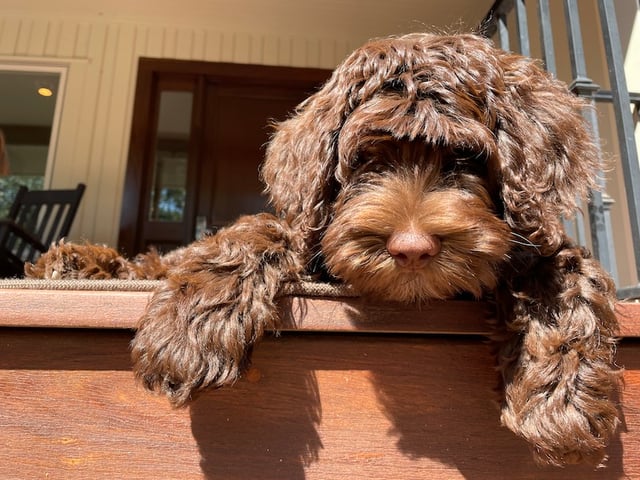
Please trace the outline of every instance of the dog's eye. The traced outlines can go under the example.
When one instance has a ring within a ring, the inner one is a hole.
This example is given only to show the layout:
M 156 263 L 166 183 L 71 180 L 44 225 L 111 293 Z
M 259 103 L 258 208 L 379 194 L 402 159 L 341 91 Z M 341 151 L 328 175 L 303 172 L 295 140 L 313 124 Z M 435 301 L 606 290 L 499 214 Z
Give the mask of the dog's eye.
M 465 161 L 465 160 L 486 162 L 486 158 L 482 158 L 485 156 L 480 152 L 478 152 L 470 148 L 462 147 L 457 147 L 452 150 L 452 157 L 459 161 Z
M 362 152 L 351 162 L 350 169 L 350 174 L 356 177 L 360 177 L 374 171 L 375 173 L 378 168 L 377 166 L 380 163 L 375 156 L 363 155 Z
M 453 150 L 449 158 L 445 161 L 443 170 L 447 173 L 457 175 L 464 174 L 468 174 L 476 176 L 484 176 L 487 172 L 487 158 L 485 154 L 464 148 L 459 148 Z
M 378 158 L 370 158 L 363 161 L 358 167 L 356 171 L 359 174 L 370 174 L 368 173 L 377 174 L 382 173 L 386 169 L 388 169 L 388 166 L 385 162 Z
M 406 87 L 404 82 L 400 79 L 396 77 L 386 81 L 383 85 L 382 89 L 387 92 L 402 93 L 404 92 Z

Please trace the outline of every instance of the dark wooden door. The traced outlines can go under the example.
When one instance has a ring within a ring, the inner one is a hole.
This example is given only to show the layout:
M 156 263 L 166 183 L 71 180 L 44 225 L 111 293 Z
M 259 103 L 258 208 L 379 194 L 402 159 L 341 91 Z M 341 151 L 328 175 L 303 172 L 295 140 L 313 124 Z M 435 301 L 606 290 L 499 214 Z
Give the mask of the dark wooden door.
M 188 243 L 207 230 L 212 231 L 231 222 L 240 215 L 258 212 L 267 208 L 258 174 L 270 134 L 272 122 L 284 119 L 294 107 L 321 85 L 331 73 L 327 70 L 142 59 L 140 64 L 130 150 L 122 209 L 119 247 L 127 256 L 146 250 L 151 246 L 166 251 Z
M 264 157 L 266 144 L 273 129 L 269 126 L 273 120 L 282 120 L 291 112 L 292 108 L 306 98 L 306 92 L 276 85 L 266 85 L 259 88 L 234 85 L 208 84 L 207 91 L 204 150 L 203 174 L 201 178 L 201 194 L 196 218 L 202 223 L 205 218 L 208 227 L 214 230 L 232 221 L 240 215 L 264 210 L 268 208 L 258 176 L 260 165 Z

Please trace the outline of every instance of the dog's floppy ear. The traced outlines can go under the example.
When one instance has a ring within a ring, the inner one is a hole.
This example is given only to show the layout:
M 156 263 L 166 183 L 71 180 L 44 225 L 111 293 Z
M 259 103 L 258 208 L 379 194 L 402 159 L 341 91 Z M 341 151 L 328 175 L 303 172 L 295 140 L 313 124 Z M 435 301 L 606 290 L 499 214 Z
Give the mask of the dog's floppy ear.
M 338 138 L 344 123 L 350 113 L 375 92 L 390 74 L 389 70 L 398 66 L 392 61 L 384 61 L 387 44 L 383 41 L 369 43 L 351 53 L 334 71 L 331 77 L 321 89 L 298 106 L 292 117 L 276 125 L 276 131 L 267 148 L 265 162 L 262 169 L 262 178 L 277 214 L 285 219 L 293 226 L 306 232 L 322 230 L 329 219 L 329 210 L 340 180 L 336 174 L 339 162 Z
M 505 219 L 515 231 L 527 237 L 532 243 L 536 244 L 543 255 L 552 254 L 561 244 L 564 236 L 561 215 L 573 216 L 578 208 L 577 202 L 588 195 L 590 189 L 596 187 L 595 179 L 600 167 L 599 151 L 593 142 L 590 130 L 582 115 L 585 108 L 589 108 L 585 102 L 570 92 L 565 85 L 540 68 L 533 60 L 504 53 L 502 67 L 504 72 L 505 92 L 499 97 L 497 135 L 502 181 L 502 193 L 505 209 Z
M 261 174 L 273 206 L 277 214 L 286 220 L 295 228 L 306 232 L 321 229 L 327 221 L 329 205 L 335 189 L 334 173 L 337 161 L 337 144 L 336 140 L 348 103 L 344 98 L 348 95 L 338 84 L 339 80 L 335 73 L 323 88 L 297 107 L 292 117 L 276 125 L 276 130 L 267 148 L 265 161 L 262 168 Z

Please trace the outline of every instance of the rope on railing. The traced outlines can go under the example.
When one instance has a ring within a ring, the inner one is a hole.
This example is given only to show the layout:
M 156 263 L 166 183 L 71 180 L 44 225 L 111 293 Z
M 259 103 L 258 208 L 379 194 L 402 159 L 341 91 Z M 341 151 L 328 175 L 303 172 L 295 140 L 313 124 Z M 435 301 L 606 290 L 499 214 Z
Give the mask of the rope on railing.
M 125 280 L 117 279 L 101 280 L 79 279 L 58 280 L 40 279 L 0 279 L 0 289 L 62 290 L 89 291 L 123 291 L 152 292 L 162 285 L 164 281 L 152 280 Z M 286 283 L 280 292 L 280 296 L 332 297 L 354 297 L 358 296 L 350 286 L 339 284 L 335 284 L 306 281 L 291 283 Z

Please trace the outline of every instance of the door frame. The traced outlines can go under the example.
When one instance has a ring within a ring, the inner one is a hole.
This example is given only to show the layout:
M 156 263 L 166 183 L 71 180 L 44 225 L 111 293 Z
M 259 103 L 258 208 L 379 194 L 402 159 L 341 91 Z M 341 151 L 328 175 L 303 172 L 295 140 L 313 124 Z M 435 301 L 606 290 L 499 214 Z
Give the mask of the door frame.
M 296 88 L 308 88 L 311 94 L 328 79 L 331 71 L 326 69 L 211 62 L 140 57 L 139 61 L 128 158 L 125 177 L 120 224 L 118 249 L 126 255 L 131 256 L 143 250 L 141 239 L 142 224 L 146 213 L 147 199 L 146 183 L 153 160 L 152 156 L 154 145 L 154 127 L 157 122 L 157 101 L 154 97 L 159 80 L 170 76 L 195 79 L 199 84 L 198 91 L 204 91 L 204 82 L 232 85 L 256 86 L 273 85 Z M 194 105 L 192 123 L 192 134 L 200 138 L 207 133 L 202 128 L 202 107 L 196 99 Z M 195 219 L 192 212 L 187 209 L 187 230 L 193 230 Z M 186 194 L 198 197 L 199 191 L 191 192 Z M 191 153 L 198 156 L 200 151 L 196 147 Z

